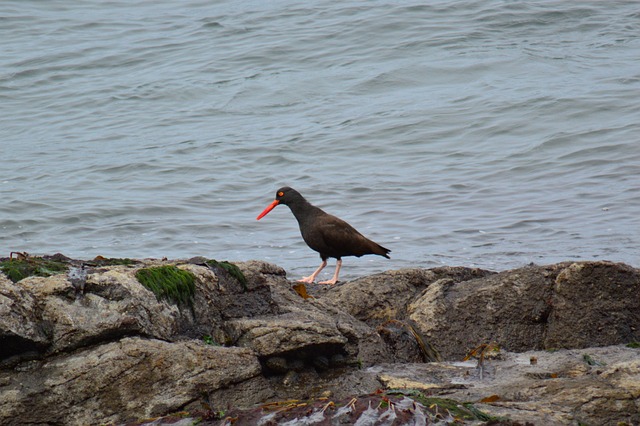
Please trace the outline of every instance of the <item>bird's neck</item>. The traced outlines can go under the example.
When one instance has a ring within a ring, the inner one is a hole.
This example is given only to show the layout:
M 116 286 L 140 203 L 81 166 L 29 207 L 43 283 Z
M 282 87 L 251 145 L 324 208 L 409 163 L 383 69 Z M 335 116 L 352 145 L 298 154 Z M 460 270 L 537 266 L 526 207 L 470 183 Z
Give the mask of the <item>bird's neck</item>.
M 322 210 L 308 202 L 306 199 L 302 198 L 296 202 L 289 205 L 289 206 L 300 225 L 304 222 L 313 218 L 319 214 L 322 214 Z

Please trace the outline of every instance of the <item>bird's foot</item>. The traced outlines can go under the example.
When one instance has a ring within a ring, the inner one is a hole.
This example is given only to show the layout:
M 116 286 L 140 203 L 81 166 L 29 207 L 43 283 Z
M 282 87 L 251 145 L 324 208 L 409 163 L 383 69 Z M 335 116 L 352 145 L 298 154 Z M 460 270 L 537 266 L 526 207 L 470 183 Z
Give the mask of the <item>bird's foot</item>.
M 318 284 L 329 285 L 335 285 L 338 281 L 339 280 L 332 279 L 330 280 L 318 282 Z
M 312 284 L 314 279 L 314 277 L 312 276 L 307 276 L 309 277 L 304 277 L 296 281 L 299 282 L 308 284 Z

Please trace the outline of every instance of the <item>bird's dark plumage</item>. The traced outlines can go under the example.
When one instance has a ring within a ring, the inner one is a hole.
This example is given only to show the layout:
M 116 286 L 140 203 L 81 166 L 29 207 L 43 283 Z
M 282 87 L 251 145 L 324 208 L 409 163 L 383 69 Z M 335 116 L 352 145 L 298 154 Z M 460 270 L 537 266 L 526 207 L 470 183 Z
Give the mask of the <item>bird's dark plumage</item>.
M 365 237 L 348 223 L 324 211 L 308 202 L 299 192 L 289 187 L 281 187 L 276 193 L 275 201 L 258 216 L 258 220 L 279 204 L 288 205 L 298 222 L 302 236 L 309 247 L 318 252 L 323 261 L 321 266 L 311 277 L 311 282 L 326 264 L 326 260 L 331 257 L 337 259 L 338 263 L 334 277 L 334 284 L 337 279 L 341 263 L 341 257 L 354 256 L 360 257 L 364 255 L 373 254 L 390 258 L 388 254 L 390 250 Z

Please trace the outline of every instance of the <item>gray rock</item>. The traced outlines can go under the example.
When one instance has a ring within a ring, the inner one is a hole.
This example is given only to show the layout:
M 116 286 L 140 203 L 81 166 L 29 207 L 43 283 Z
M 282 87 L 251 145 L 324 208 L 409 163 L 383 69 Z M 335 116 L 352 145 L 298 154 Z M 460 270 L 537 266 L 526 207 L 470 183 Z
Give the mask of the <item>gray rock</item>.
M 257 403 L 270 395 L 260 375 L 260 366 L 253 352 L 247 349 L 214 347 L 191 341 L 174 343 L 136 338 L 124 338 L 119 341 L 104 344 L 67 354 L 53 356 L 41 361 L 32 361 L 12 370 L 0 370 L 0 411 L 3 424 L 68 424 L 77 425 L 115 422 L 167 414 L 200 403 L 211 389 L 232 388 L 252 389 L 238 398 L 217 399 L 216 404 L 231 405 Z M 226 396 L 222 392 L 217 398 Z
M 132 270 L 121 267 L 88 276 L 84 296 L 77 299 L 66 275 L 56 275 L 48 278 L 38 277 L 29 277 L 17 283 L 19 287 L 28 292 L 38 301 L 38 309 L 33 311 L 29 321 L 34 328 L 44 324 L 48 328 L 46 353 L 53 353 L 69 351 L 99 342 L 115 341 L 124 336 L 137 335 L 149 336 L 160 339 L 168 340 L 178 332 L 179 309 L 174 305 L 158 301 L 153 294 L 138 283 Z
M 309 299 L 293 291 L 283 269 L 259 260 L 237 264 L 248 281 L 241 283 L 228 272 L 205 265 L 202 258 L 189 261 L 144 260 L 134 266 L 113 266 L 87 271 L 87 277 L 61 274 L 46 278 L 31 277 L 14 284 L 0 275 L 0 424 L 43 423 L 85 424 L 116 423 L 207 406 L 218 413 L 233 407 L 248 407 L 267 400 L 338 397 L 374 392 L 377 388 L 420 387 L 435 395 L 445 395 L 485 406 L 487 412 L 525 422 L 610 424 L 606 418 L 637 424 L 639 390 L 637 350 L 628 348 L 594 348 L 640 340 L 640 273 L 632 267 L 606 262 L 586 262 L 527 267 L 498 273 L 468 268 L 443 268 L 391 271 L 333 286 L 308 286 Z M 158 298 L 135 279 L 136 269 L 172 263 L 196 275 L 196 291 L 192 306 L 179 306 Z M 502 348 L 503 359 L 483 359 L 482 378 L 473 361 L 456 364 L 472 348 L 493 342 Z M 580 352 L 518 352 L 544 349 L 590 348 Z M 451 362 L 421 363 L 439 357 Z M 84 294 L 78 295 L 75 286 L 84 283 Z
M 85 289 L 86 281 L 88 273 L 83 264 L 78 265 L 80 266 L 72 266 L 70 267 L 67 275 L 70 282 L 75 289 L 77 294 L 83 294 Z
M 43 351 L 50 344 L 50 325 L 40 321 L 41 312 L 38 300 L 32 293 L 15 284 L 0 273 L 0 362 L 11 362 L 22 355 Z
M 354 362 L 361 356 L 369 363 L 376 362 L 385 345 L 370 328 L 356 319 L 312 299 L 304 300 L 292 291 L 282 268 L 262 262 L 249 262 L 237 264 L 248 279 L 245 286 L 225 273 L 192 263 L 172 262 L 196 275 L 196 293 L 191 307 L 179 307 L 157 297 L 137 281 L 134 274 L 138 268 L 172 263 L 146 259 L 133 267 L 121 266 L 104 267 L 83 277 L 84 294 L 76 298 L 77 274 L 27 278 L 15 284 L 0 276 L 0 415 L 0 424 L 16 418 L 23 422 L 64 422 L 68 424 L 109 423 L 161 414 L 206 402 L 211 406 L 253 404 L 275 395 L 274 389 L 262 375 L 262 364 L 270 357 L 285 356 L 286 362 L 282 374 L 296 370 L 301 378 L 317 377 L 314 365 L 331 370 L 329 359 L 342 356 Z M 237 346 L 232 348 L 203 344 L 203 336 L 210 336 L 212 344 Z M 314 380 L 302 380 L 295 385 L 299 388 Z

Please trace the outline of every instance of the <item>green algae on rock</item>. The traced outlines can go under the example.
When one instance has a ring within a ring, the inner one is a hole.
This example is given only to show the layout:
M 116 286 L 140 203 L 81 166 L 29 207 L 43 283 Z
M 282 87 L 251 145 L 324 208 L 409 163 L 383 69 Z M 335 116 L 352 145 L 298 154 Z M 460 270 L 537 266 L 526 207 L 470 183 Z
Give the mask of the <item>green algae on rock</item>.
M 141 284 L 155 294 L 158 300 L 163 299 L 178 305 L 191 305 L 195 292 L 195 275 L 191 272 L 180 269 L 173 265 L 164 265 L 166 266 L 153 267 L 140 269 L 136 273 L 136 277 Z
M 494 420 L 500 420 L 500 419 L 489 415 L 480 410 L 468 401 L 463 403 L 453 399 L 448 398 L 428 396 L 421 392 L 416 390 L 405 389 L 401 390 L 393 389 L 386 392 L 387 395 L 404 395 L 409 397 L 435 413 L 447 413 L 451 416 L 462 421 L 468 421 L 479 420 L 483 421 Z
M 45 277 L 65 273 L 68 269 L 68 262 L 52 257 L 27 257 L 19 259 L 9 259 L 0 261 L 0 270 L 14 283 L 30 276 L 38 276 Z
M 117 266 L 115 265 L 131 266 L 140 263 L 138 260 L 134 260 L 129 258 L 108 258 L 101 256 L 96 256 L 94 259 L 87 263 L 94 266 Z
M 204 263 L 209 267 L 218 267 L 222 269 L 237 280 L 242 286 L 244 290 L 247 290 L 247 279 L 239 268 L 235 265 L 227 261 L 218 261 L 214 259 L 209 259 Z

